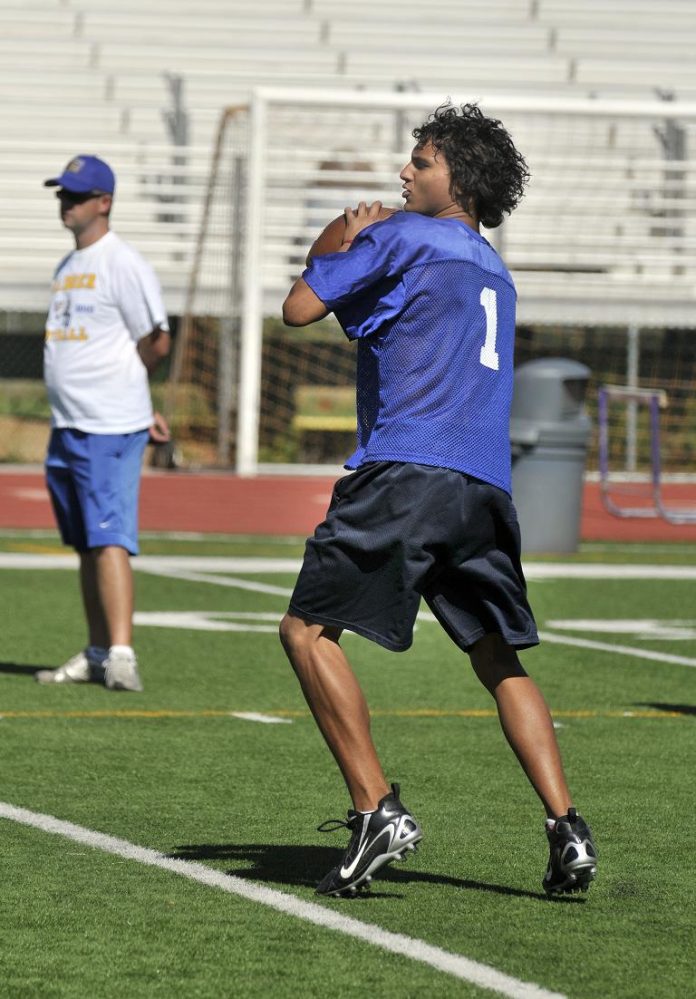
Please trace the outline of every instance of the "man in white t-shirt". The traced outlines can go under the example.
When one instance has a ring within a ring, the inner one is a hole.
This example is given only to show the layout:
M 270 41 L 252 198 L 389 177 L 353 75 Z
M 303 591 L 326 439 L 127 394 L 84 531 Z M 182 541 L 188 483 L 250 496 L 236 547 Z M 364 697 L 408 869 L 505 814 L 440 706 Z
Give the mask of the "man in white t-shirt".
M 88 646 L 56 670 L 40 670 L 35 677 L 41 683 L 103 682 L 108 689 L 141 691 L 142 685 L 132 644 L 133 583 L 130 556 L 138 553 L 138 495 L 143 452 L 149 438 L 162 443 L 170 436 L 165 422 L 152 410 L 148 377 L 170 350 L 170 334 L 158 280 L 151 266 L 132 248 L 108 228 L 116 180 L 109 165 L 95 156 L 81 155 L 70 161 L 61 175 L 46 181 L 45 186 L 57 188 L 62 224 L 73 233 L 76 248 L 61 261 L 55 273 L 45 335 L 44 373 L 52 414 L 52 429 L 46 461 L 47 484 L 63 541 L 77 550 L 80 560 L 80 582 L 88 633 Z

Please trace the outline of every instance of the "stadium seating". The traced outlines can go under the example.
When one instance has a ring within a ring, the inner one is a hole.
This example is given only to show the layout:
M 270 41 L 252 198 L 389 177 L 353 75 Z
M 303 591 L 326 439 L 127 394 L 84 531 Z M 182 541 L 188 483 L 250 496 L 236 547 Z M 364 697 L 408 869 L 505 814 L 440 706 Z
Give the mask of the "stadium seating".
M 4 181 L 0 195 L 0 262 L 5 278 L 0 293 L 0 310 L 44 309 L 50 270 L 70 242 L 57 222 L 54 205 L 40 184 L 78 151 L 99 153 L 114 163 L 120 181 L 113 224 L 150 256 L 161 275 L 170 311 L 181 310 L 191 266 L 216 129 L 223 107 L 247 101 L 255 85 L 308 86 L 322 89 L 418 90 L 479 99 L 496 94 L 652 98 L 658 93 L 696 100 L 696 8 L 691 0 L 587 0 L 580 4 L 567 0 L 437 0 L 427 7 L 407 0 L 259 0 L 252 6 L 233 0 L 153 0 L 147 5 L 105 0 L 8 0 L 0 7 L 0 167 Z M 650 260 L 655 233 L 648 224 L 619 232 L 610 220 L 601 239 L 595 229 L 579 239 L 576 214 L 571 214 L 575 242 L 571 248 L 562 213 L 552 212 L 554 177 L 550 169 L 532 185 L 525 225 L 511 230 L 505 246 L 514 267 L 556 267 L 562 281 L 568 269 L 610 265 L 615 247 L 631 243 L 637 267 Z M 579 126 L 600 159 L 607 144 L 637 156 L 656 157 L 657 143 L 595 122 L 557 127 L 552 138 L 558 162 L 577 145 Z M 623 178 L 604 178 L 602 195 L 611 221 L 637 193 L 622 191 Z M 291 207 L 277 219 L 280 243 L 301 216 Z M 548 137 L 530 138 L 529 158 L 548 150 Z M 694 248 L 682 226 L 683 260 L 693 268 Z M 543 251 L 533 251 L 528 234 L 541 228 L 546 234 Z M 287 276 L 279 262 L 279 281 Z

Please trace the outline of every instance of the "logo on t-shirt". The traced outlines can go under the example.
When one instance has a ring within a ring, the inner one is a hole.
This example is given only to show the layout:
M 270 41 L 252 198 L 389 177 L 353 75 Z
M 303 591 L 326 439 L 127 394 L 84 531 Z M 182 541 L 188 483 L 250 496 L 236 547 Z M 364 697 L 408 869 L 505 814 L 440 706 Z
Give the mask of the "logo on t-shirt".
M 69 274 L 60 279 L 60 277 L 53 283 L 52 292 L 75 290 L 93 290 L 96 286 L 96 275 L 93 273 L 86 273 L 82 274 Z

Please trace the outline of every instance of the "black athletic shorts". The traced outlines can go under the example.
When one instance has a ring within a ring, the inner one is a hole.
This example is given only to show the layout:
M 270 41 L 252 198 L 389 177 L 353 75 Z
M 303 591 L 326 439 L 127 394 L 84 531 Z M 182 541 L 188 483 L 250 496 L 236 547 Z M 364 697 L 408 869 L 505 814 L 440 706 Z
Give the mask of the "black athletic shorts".
M 505 491 L 460 472 L 412 463 L 378 462 L 365 465 L 336 483 L 327 516 L 307 542 L 304 560 L 290 603 L 290 612 L 308 621 L 351 630 L 393 651 L 404 651 L 412 645 L 413 627 L 422 596 L 453 641 L 465 651 L 487 633 L 499 633 L 509 645 L 522 649 L 538 644 L 536 626 L 526 595 L 526 586 L 520 560 L 520 537 L 515 508 Z

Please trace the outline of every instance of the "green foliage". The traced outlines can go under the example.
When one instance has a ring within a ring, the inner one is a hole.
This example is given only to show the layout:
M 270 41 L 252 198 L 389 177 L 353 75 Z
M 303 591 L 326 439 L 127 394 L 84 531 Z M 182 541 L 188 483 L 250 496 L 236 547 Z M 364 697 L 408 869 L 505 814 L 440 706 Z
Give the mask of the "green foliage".
M 174 386 L 164 383 L 156 383 L 151 385 L 153 408 L 170 413 L 170 426 L 174 432 L 182 428 L 191 428 L 192 432 L 203 430 L 210 430 L 217 425 L 217 416 L 207 395 L 201 386 L 187 383 L 181 383 Z
M 0 415 L 36 420 L 50 419 L 50 409 L 45 387 L 42 381 L 26 379 L 0 379 Z
M 282 318 L 278 316 L 266 316 L 263 321 L 263 338 L 267 339 L 285 341 L 289 343 L 316 342 L 326 342 L 330 344 L 340 343 L 344 335 L 335 317 L 331 314 L 324 319 L 305 327 L 289 327 L 284 324 Z

